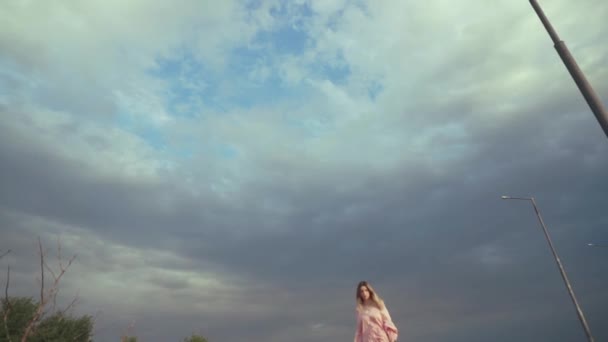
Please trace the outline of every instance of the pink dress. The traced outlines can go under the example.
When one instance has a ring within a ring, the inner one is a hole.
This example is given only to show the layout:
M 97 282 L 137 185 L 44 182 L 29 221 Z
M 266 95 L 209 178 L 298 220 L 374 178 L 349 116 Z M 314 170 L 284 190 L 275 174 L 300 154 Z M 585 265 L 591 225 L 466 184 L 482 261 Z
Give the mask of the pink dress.
M 355 334 L 354 342 L 393 342 L 397 341 L 398 334 L 398 330 L 393 322 L 387 309 L 385 308 L 381 310 L 372 305 L 365 305 L 361 310 L 357 310 L 357 326 Z

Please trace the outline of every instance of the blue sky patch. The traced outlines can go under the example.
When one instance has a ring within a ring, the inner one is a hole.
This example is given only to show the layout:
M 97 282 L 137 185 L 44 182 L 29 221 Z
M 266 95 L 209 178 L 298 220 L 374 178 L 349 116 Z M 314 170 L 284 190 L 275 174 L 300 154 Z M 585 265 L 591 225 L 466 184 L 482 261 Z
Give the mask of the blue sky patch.
M 281 54 L 299 54 L 303 52 L 307 46 L 308 42 L 308 35 L 302 31 L 289 26 L 284 26 L 279 29 L 274 31 L 261 31 L 256 37 L 255 42 L 265 46 L 269 46 L 273 49 L 275 53 Z

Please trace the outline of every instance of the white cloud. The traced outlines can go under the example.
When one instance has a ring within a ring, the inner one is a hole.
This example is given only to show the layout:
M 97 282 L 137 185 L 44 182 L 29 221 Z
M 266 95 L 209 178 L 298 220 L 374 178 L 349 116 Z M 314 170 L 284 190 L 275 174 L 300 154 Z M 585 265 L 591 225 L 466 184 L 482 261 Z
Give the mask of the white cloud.
M 312 10 L 322 16 L 329 16 L 334 14 L 345 6 L 347 2 L 346 0 L 330 0 L 326 1 L 320 0 L 311 0 L 310 3 Z
M 13 112 L 4 111 L 2 115 L 9 115 L 14 119 L 1 122 L 4 131 L 26 139 L 29 147 L 42 150 L 47 154 L 68 162 L 81 164 L 85 167 L 82 171 L 86 178 L 104 178 L 127 179 L 131 182 L 159 182 L 159 172 L 171 168 L 172 163 L 164 159 L 143 140 L 116 127 L 79 120 L 70 114 L 29 105 L 21 108 L 13 107 Z

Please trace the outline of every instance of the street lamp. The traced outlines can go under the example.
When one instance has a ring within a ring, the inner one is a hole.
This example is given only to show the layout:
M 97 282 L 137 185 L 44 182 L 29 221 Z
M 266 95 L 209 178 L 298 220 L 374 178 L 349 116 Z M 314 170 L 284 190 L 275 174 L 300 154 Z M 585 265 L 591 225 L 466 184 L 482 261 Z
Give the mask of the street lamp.
M 533 197 L 528 198 L 505 196 L 501 196 L 502 199 L 523 200 L 530 201 L 532 204 L 545 236 L 558 267 L 572 301 L 576 309 L 577 314 L 580 321 L 586 334 L 588 341 L 592 342 L 595 340 L 592 336 L 588 325 L 582 310 L 577 300 L 571 285 L 566 274 L 566 272 L 555 249 L 547 229 L 544 223 L 535 201 Z
M 560 38 L 545 15 L 540 6 L 536 0 L 530 0 L 531 4 L 548 33 L 553 41 L 555 49 L 562 60 L 586 101 L 606 135 L 608 138 L 608 113 L 601 101 L 579 67 L 565 44 Z

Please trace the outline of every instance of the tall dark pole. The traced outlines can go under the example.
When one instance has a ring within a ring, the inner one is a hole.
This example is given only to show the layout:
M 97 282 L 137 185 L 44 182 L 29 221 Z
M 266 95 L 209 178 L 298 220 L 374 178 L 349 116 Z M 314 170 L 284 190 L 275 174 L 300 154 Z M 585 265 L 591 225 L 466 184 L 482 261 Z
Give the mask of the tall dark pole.
M 542 10 L 536 0 L 529 0 L 532 6 L 536 12 L 551 38 L 558 53 L 569 72 L 599 123 L 608 138 L 608 113 L 597 95 L 579 67 L 563 41 L 559 37 Z
M 540 223 L 546 239 L 549 245 L 551 251 L 556 262 L 563 280 L 565 284 L 571 299 L 574 305 L 580 322 L 585 332 L 588 342 L 595 342 L 583 312 L 575 296 L 574 291 L 566 274 L 566 272 L 556 251 L 547 229 L 542 218 L 539 210 L 533 197 L 529 198 L 502 196 L 502 199 L 507 199 L 526 200 L 531 201 L 532 204 L 537 217 Z

